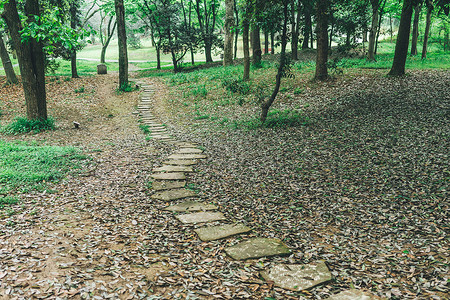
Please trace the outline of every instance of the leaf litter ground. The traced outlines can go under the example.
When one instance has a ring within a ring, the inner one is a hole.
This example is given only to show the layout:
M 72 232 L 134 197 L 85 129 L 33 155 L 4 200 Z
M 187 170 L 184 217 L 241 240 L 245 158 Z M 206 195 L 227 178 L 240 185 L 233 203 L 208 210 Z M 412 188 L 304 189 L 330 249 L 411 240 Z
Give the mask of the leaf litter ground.
M 243 237 L 280 238 L 295 251 L 288 257 L 237 262 L 225 257 L 223 248 L 236 244 L 242 236 L 222 241 L 200 242 L 193 232 L 197 225 L 181 226 L 171 213 L 162 210 L 168 203 L 150 198 L 151 193 L 146 189 L 153 168 L 158 166 L 174 150 L 163 142 L 146 141 L 133 112 L 137 103 L 137 93 L 115 96 L 112 76 L 87 78 L 59 84 L 49 102 L 50 114 L 57 118 L 58 131 L 2 139 L 34 140 L 51 144 L 79 146 L 93 158 L 93 163 L 82 175 L 69 177 L 54 187 L 55 193 L 31 193 L 22 195 L 13 215 L 2 214 L 0 244 L 0 293 L 7 298 L 116 298 L 127 299 L 152 297 L 169 299 L 202 298 L 322 298 L 351 287 L 370 290 L 379 295 L 395 298 L 448 298 L 448 146 L 449 73 L 429 72 L 420 71 L 402 79 L 388 79 L 376 74 L 308 89 L 297 101 L 311 104 L 306 112 L 312 119 L 310 126 L 252 132 L 188 125 L 164 105 L 165 91 L 159 89 L 156 111 L 179 139 L 197 142 L 207 149 L 208 159 L 199 164 L 187 180 L 204 201 L 216 203 L 228 218 L 248 225 L 253 231 Z M 333 282 L 309 291 L 288 292 L 260 279 L 258 272 L 278 263 L 308 263 L 324 259 L 336 278 Z M 9 99 L 10 106 L 2 108 L 6 120 L 21 110 Z M 91 94 L 75 95 L 72 89 L 80 87 L 76 84 L 83 84 Z M 71 121 L 81 122 L 81 130 L 71 129 Z M 22 100 L 18 89 L 16 101 Z

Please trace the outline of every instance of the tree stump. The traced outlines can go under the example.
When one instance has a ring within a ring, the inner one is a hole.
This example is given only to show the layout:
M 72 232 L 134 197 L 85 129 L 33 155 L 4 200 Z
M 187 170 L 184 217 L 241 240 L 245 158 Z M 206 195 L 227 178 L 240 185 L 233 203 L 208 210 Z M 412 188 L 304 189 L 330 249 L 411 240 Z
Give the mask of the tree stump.
M 97 65 L 97 72 L 99 75 L 106 74 L 107 74 L 107 66 L 104 64 L 101 64 Z

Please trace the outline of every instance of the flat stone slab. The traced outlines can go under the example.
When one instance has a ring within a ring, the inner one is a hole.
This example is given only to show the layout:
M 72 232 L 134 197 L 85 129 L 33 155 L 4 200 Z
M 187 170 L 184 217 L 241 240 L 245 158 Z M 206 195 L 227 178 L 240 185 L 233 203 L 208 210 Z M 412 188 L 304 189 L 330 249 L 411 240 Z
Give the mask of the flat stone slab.
M 183 154 L 196 154 L 203 153 L 203 150 L 196 148 L 182 148 L 178 150 L 177 149 L 176 153 Z
M 280 288 L 296 291 L 306 290 L 318 285 L 330 281 L 332 276 L 327 266 L 323 261 L 320 261 L 315 264 L 306 264 L 302 265 L 284 264 L 276 265 L 267 271 L 263 271 L 260 273 L 263 278 L 268 281 L 273 281 L 275 286 L 282 287 Z
M 158 199 L 168 201 L 186 198 L 196 196 L 196 194 L 194 191 L 185 189 L 175 189 L 171 190 L 168 190 L 156 193 L 155 194 L 151 196 L 151 198 L 156 199 Z
M 180 166 L 164 165 L 166 166 L 158 167 L 153 169 L 153 172 L 193 172 L 193 171 L 192 167 L 184 166 Z
M 216 210 L 217 208 L 215 205 L 204 203 L 192 201 L 187 201 L 185 202 L 173 205 L 170 206 L 165 208 L 164 210 L 166 210 L 174 212 L 190 212 L 201 211 Z
M 168 157 L 170 159 L 179 160 L 183 160 L 188 159 L 186 160 L 193 159 L 202 159 L 206 158 L 206 155 L 200 154 L 173 154 Z
M 167 160 L 163 162 L 163 164 L 168 165 L 183 165 L 185 166 L 194 165 L 198 162 L 195 160 Z
M 289 255 L 291 252 L 289 248 L 283 243 L 279 239 L 259 238 L 253 238 L 240 243 L 235 245 L 231 247 L 226 248 L 225 251 L 229 256 L 236 260 L 242 260 L 254 258 L 266 257 L 282 255 Z
M 326 299 L 335 300 L 374 300 L 383 299 L 379 297 L 370 293 L 359 290 L 353 289 L 351 290 L 343 291 L 343 292 L 333 295 Z
M 186 181 L 169 181 L 163 180 L 165 181 L 156 181 L 152 183 L 152 188 L 157 191 L 164 190 L 173 189 L 182 188 L 186 186 Z
M 186 177 L 184 173 L 176 172 L 178 173 L 159 173 L 153 174 L 150 176 L 154 179 L 159 180 L 182 180 L 186 179 Z
M 176 145 L 182 148 L 193 148 L 197 147 L 197 145 L 192 143 L 183 141 L 180 141 L 176 143 Z
M 225 216 L 220 212 L 197 212 L 197 213 L 178 215 L 176 217 L 179 221 L 185 224 L 203 223 L 216 221 L 225 220 L 226 220 Z
M 212 241 L 217 240 L 247 232 L 251 231 L 252 229 L 244 225 L 240 224 L 225 224 L 227 225 L 216 226 L 212 226 L 200 228 L 194 230 L 202 241 Z

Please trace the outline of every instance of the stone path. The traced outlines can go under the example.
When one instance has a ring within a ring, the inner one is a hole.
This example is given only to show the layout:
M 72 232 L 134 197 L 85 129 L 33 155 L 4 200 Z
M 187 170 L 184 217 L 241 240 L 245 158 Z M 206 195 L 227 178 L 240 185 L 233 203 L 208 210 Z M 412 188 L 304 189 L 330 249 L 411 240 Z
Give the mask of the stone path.
M 204 224 L 204 226 L 194 230 L 201 241 L 210 241 L 222 239 L 241 234 L 248 233 L 252 229 L 234 220 L 230 220 L 213 204 L 196 201 L 196 192 L 185 188 L 189 173 L 194 171 L 192 167 L 201 159 L 205 159 L 204 150 L 196 144 L 185 141 L 179 141 L 172 137 L 166 129 L 151 112 L 153 87 L 137 80 L 133 80 L 143 89 L 138 107 L 142 123 L 148 126 L 152 138 L 175 145 L 176 149 L 160 167 L 154 168 L 151 176 L 154 180 L 151 187 L 156 191 L 151 198 L 168 202 L 178 202 L 167 206 L 164 210 L 177 214 L 173 216 L 186 226 L 194 224 Z M 265 280 L 270 281 L 276 286 L 289 290 L 300 291 L 305 290 L 332 280 L 332 276 L 325 262 L 320 261 L 315 263 L 305 265 L 299 264 L 282 264 L 276 265 L 260 274 Z M 238 260 L 255 259 L 263 257 L 289 255 L 293 252 L 280 240 L 264 238 L 249 238 L 224 249 L 225 253 L 233 259 Z M 380 299 L 374 295 L 358 290 L 349 290 L 334 295 L 328 299 Z M 206 225 L 212 222 L 219 222 L 224 224 L 213 226 Z

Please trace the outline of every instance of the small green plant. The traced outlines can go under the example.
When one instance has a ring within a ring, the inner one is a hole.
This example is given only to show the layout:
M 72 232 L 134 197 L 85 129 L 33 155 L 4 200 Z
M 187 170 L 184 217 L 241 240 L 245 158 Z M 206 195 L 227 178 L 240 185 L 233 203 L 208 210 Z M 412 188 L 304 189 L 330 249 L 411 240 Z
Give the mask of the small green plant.
M 310 121 L 308 117 L 303 115 L 299 112 L 294 110 L 273 110 L 269 112 L 267 118 L 264 124 L 262 124 L 260 118 L 254 118 L 246 120 L 235 121 L 229 125 L 236 130 L 241 128 L 253 130 L 259 128 L 282 128 L 300 126 L 304 126 L 309 125 Z
M 5 126 L 1 131 L 6 134 L 14 135 L 27 133 L 32 132 L 36 133 L 47 130 L 53 130 L 55 127 L 54 121 L 51 117 L 45 120 L 29 120 L 23 117 L 18 117 L 11 123 Z
M 64 81 L 67 82 L 71 81 L 71 77 L 66 77 L 65 76 Z
M 294 90 L 294 94 L 297 95 L 302 94 L 304 90 L 301 88 L 297 88 Z
M 206 85 L 199 85 L 201 86 L 197 86 L 197 88 L 191 90 L 192 95 L 196 96 L 205 97 L 207 96 L 208 92 Z
M 139 127 L 143 133 L 147 135 L 151 133 L 150 126 L 145 124 L 140 124 Z
M 4 208 L 6 206 L 17 204 L 18 200 L 18 198 L 17 197 L 7 196 L 1 197 L 0 195 L 0 209 Z
M 136 90 L 137 88 L 135 84 L 131 82 L 129 82 L 125 84 L 122 84 L 119 88 L 117 92 L 119 95 L 122 92 L 132 92 Z
M 74 90 L 75 93 L 84 93 L 85 91 L 85 87 L 83 86 L 79 88 Z
M 147 184 L 147 188 L 150 189 L 152 189 L 153 182 L 151 181 L 150 180 Z
M 241 79 L 231 78 L 226 78 L 222 80 L 222 86 L 233 93 L 237 93 L 243 95 L 245 95 L 249 93 L 251 89 L 249 83 Z

